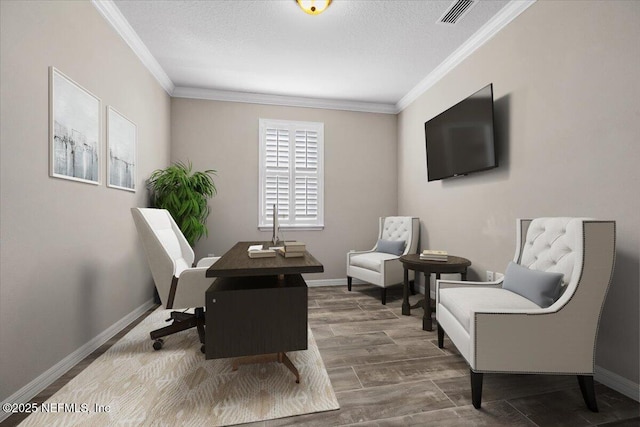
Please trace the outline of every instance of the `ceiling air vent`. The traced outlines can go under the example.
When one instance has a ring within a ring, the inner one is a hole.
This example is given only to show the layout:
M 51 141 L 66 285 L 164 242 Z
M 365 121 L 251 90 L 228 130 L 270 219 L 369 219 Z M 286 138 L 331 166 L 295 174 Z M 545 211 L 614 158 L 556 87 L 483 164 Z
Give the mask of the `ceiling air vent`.
M 456 24 L 471 8 L 479 0 L 456 0 L 440 18 L 436 23 L 451 24 Z

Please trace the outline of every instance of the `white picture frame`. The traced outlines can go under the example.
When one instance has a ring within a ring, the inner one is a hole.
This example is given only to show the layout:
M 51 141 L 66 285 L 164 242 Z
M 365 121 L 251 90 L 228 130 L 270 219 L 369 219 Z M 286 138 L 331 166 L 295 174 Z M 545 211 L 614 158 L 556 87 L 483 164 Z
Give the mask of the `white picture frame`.
M 107 106 L 107 186 L 112 188 L 134 192 L 136 191 L 136 160 L 137 138 L 137 125 L 126 117 L 112 106 Z
M 96 96 L 51 65 L 49 69 L 49 138 L 50 176 L 94 185 L 100 185 L 101 167 L 102 160 L 100 139 L 101 131 L 101 100 Z

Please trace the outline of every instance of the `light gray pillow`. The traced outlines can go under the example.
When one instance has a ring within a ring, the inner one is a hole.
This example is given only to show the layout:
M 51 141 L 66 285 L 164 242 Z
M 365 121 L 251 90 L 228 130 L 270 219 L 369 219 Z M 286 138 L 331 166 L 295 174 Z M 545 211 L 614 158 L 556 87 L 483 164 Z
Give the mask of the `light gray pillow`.
M 503 283 L 503 289 L 507 289 L 528 299 L 543 308 L 549 307 L 558 299 L 563 277 L 563 273 L 547 272 L 528 269 L 513 262 L 510 262 L 505 272 Z
M 406 243 L 404 240 L 395 241 L 385 240 L 380 239 L 377 243 L 376 252 L 382 252 L 387 253 L 395 255 L 401 255 L 403 254 Z

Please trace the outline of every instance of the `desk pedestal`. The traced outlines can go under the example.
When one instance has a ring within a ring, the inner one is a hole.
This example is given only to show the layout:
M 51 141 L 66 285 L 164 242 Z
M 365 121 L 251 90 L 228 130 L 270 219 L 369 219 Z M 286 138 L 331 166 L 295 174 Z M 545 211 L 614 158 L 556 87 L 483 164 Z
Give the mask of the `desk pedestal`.
M 305 281 L 299 273 L 285 276 L 218 277 L 206 293 L 206 338 L 205 349 L 206 359 L 211 359 L 283 353 L 289 351 L 303 350 L 307 349 L 308 330 L 307 325 L 308 290 Z

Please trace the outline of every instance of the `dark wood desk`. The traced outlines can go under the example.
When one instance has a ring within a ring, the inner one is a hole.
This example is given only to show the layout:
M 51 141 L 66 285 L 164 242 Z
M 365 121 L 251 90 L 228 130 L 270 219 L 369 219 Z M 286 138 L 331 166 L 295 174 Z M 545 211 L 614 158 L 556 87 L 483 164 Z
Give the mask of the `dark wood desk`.
M 247 250 L 250 245 L 259 244 L 270 245 L 263 242 L 239 242 L 207 270 L 206 276 L 217 278 L 206 292 L 206 318 L 205 351 L 206 359 L 234 357 L 244 357 L 233 362 L 234 370 L 242 363 L 257 361 L 278 361 L 285 364 L 294 374 L 299 383 L 299 373 L 286 355 L 287 351 L 304 350 L 308 348 L 307 339 L 308 297 L 307 286 L 301 274 L 323 272 L 323 266 L 307 251 L 303 257 L 285 258 L 279 255 L 268 258 L 249 258 Z
M 290 258 L 285 258 L 277 254 L 275 257 L 265 258 L 249 258 L 247 251 L 249 246 L 260 244 L 266 245 L 266 247 L 272 246 L 272 242 L 238 242 L 216 262 L 210 266 L 206 273 L 206 277 L 234 277 L 300 274 L 305 273 L 319 273 L 324 271 L 323 265 L 319 262 L 307 251 L 304 257 Z
M 404 270 L 403 300 L 402 311 L 402 315 L 410 315 L 410 309 L 422 306 L 424 310 L 423 321 L 423 330 L 429 331 L 433 331 L 431 302 L 430 293 L 430 277 L 431 273 L 436 273 L 436 280 L 440 279 L 441 273 L 457 273 L 461 274 L 461 280 L 466 280 L 467 268 L 471 265 L 471 261 L 465 258 L 449 255 L 447 261 L 435 261 L 421 260 L 419 254 L 411 254 L 400 257 Z M 419 302 L 411 307 L 409 303 L 409 288 L 408 271 L 413 270 L 417 272 L 423 272 L 425 277 L 425 295 L 424 300 Z

